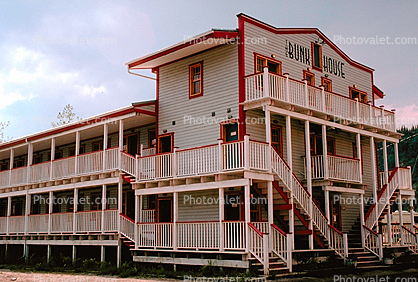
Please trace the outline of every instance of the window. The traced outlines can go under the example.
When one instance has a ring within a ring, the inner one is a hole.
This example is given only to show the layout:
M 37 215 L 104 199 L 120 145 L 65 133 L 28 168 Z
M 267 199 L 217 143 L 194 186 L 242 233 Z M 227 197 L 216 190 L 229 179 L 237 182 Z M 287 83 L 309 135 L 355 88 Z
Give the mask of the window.
M 61 159 L 63 156 L 63 151 L 61 150 L 57 150 L 56 149 L 55 154 L 54 160 Z M 48 155 L 48 160 L 51 160 L 51 152 L 49 152 Z
M 367 103 L 367 93 L 359 90 L 355 88 L 351 88 L 350 86 L 350 96 L 353 100 L 354 99 L 358 98 L 358 101 L 363 103 Z
M 38 154 L 40 155 L 36 155 L 33 157 L 32 164 L 38 164 L 42 162 L 42 155 Z
M 165 153 L 172 152 L 173 142 L 173 134 L 165 134 L 167 135 L 162 135 L 158 137 L 158 153 Z
M 282 62 L 271 59 L 268 58 L 260 55 L 256 55 L 256 72 L 262 72 L 264 71 L 264 67 L 267 66 L 270 73 L 279 74 L 281 74 L 281 63 Z
M 155 146 L 156 142 L 156 130 L 154 129 L 149 129 L 148 132 L 148 147 L 150 148 L 154 146 Z
M 19 160 L 15 160 L 14 163 L 13 168 L 19 168 L 24 166 L 24 162 L 23 159 L 17 159 Z
M 1 164 L 0 165 L 0 171 L 4 171 L 9 169 L 9 165 L 7 163 L 3 163 Z
M 357 152 L 357 146 L 355 142 L 354 141 L 352 148 L 353 146 L 353 158 L 354 158 L 358 159 Z M 363 158 L 363 148 L 361 144 L 360 148 L 361 156 L 361 160 L 362 174 L 364 174 Z
M 324 154 L 323 153 L 322 135 L 314 134 L 311 133 L 310 142 L 311 142 L 310 146 L 311 156 L 320 155 Z M 335 139 L 331 137 L 327 137 L 327 154 L 330 155 L 335 155 Z
M 314 73 L 312 73 L 308 71 L 304 70 L 303 73 L 303 78 L 306 79 L 308 85 L 315 86 L 315 77 Z
M 283 156 L 282 143 L 282 128 L 281 126 L 273 125 L 271 127 L 271 143 L 273 147 L 280 156 Z
M 75 156 L 75 147 L 70 147 L 68 150 L 68 156 Z M 80 146 L 79 150 L 79 154 L 84 154 L 85 152 L 85 144 L 84 144 Z
M 311 49 L 312 47 L 312 67 L 317 70 L 322 71 L 322 46 L 319 44 L 312 42 Z
M 203 64 L 204 63 L 200 62 L 189 66 L 189 98 L 193 98 L 195 97 L 202 96 L 203 94 L 203 67 L 202 69 Z
M 103 141 L 96 141 L 98 142 L 93 142 L 92 145 L 92 152 L 101 151 L 103 150 Z
M 324 89 L 324 91 L 331 92 L 332 92 L 332 81 L 330 79 L 323 77 L 321 77 L 321 84 L 323 85 Z
M 91 193 L 90 211 L 91 210 L 101 210 L 101 193 Z
M 156 209 L 156 195 L 149 195 L 147 198 L 147 209 Z
M 74 197 L 72 196 L 67 196 L 67 199 L 66 212 L 73 212 L 74 210 Z

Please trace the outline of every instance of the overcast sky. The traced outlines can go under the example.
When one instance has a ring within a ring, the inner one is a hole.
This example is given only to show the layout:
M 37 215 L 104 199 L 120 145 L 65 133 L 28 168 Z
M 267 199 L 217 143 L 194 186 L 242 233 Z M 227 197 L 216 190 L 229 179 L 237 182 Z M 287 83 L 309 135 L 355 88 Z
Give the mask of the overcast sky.
M 156 98 L 154 82 L 127 74 L 125 63 L 136 58 L 181 41 L 186 37 L 204 32 L 213 28 L 233 29 L 237 27 L 237 14 L 242 12 L 278 27 L 317 27 L 353 59 L 375 69 L 375 84 L 387 94 L 386 98 L 376 104 L 397 109 L 398 116 L 418 118 L 418 103 L 416 85 L 418 51 L 418 1 L 213 1 L 43 1 L 0 1 L 0 121 L 11 121 L 10 127 L 5 131 L 6 135 L 16 138 L 50 128 L 52 122 L 67 103 L 73 104 L 76 115 L 87 117 L 117 108 L 129 105 L 133 102 Z M 412 38 L 412 44 L 345 44 L 338 38 L 377 38 L 389 38 L 390 42 Z

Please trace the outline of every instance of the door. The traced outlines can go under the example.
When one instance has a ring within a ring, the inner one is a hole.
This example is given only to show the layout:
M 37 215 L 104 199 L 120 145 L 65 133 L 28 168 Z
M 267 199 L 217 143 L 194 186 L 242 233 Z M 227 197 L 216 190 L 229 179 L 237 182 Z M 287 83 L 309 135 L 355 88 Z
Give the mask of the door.
M 341 204 L 339 200 L 339 197 L 334 197 L 334 195 L 330 194 L 330 196 L 332 200 L 330 201 L 331 205 L 330 212 L 331 210 L 331 225 L 337 229 L 341 231 L 342 226 L 341 217 Z
M 158 153 L 167 153 L 172 152 L 173 142 L 173 137 L 170 133 L 169 135 L 159 136 L 158 139 Z
M 125 152 L 126 152 L 131 155 L 136 156 L 134 155 L 138 154 L 138 135 L 136 134 L 132 134 L 134 135 L 131 135 L 124 137 L 124 145 L 123 147 Z
M 226 221 L 237 221 L 241 220 L 241 217 L 243 213 L 242 209 L 243 205 L 241 205 L 241 194 L 237 194 L 236 193 L 232 194 L 226 194 L 225 196 L 224 217 Z
M 134 195 L 134 191 L 130 190 L 128 191 L 123 191 L 122 198 L 122 213 L 128 217 L 132 219 L 136 218 L 135 217 L 134 210 L 135 212 Z
M 275 125 L 271 125 L 271 142 L 272 146 L 280 156 L 283 156 L 282 147 L 282 127 L 280 126 Z
M 170 198 L 164 198 L 162 199 L 158 199 L 158 222 L 172 222 L 172 199 Z
M 236 123 L 232 123 L 224 124 L 223 127 L 223 139 L 226 141 L 224 142 L 229 142 L 238 140 L 238 123 L 234 122 Z

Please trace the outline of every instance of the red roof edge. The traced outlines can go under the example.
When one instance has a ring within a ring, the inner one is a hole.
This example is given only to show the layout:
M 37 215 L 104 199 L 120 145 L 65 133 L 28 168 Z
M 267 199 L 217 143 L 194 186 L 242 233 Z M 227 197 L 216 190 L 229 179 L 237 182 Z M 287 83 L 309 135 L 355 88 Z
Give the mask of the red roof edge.
M 373 94 L 377 95 L 379 98 L 383 99 L 385 95 L 383 91 L 378 88 L 377 86 L 373 85 L 372 92 L 373 90 Z

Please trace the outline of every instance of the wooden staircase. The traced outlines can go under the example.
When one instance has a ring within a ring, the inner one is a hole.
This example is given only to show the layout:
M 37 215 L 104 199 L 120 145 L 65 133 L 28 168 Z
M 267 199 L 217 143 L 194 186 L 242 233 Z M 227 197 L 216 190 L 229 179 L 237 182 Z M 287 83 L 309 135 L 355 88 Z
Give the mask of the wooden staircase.
M 269 271 L 269 275 L 275 274 L 273 275 L 289 273 L 289 269 L 287 268 L 286 263 L 276 256 L 273 256 L 270 252 L 269 259 L 269 265 L 268 267 Z M 252 257 L 248 259 L 250 260 L 251 268 L 256 269 L 261 275 L 263 272 L 263 265 L 256 258 Z

